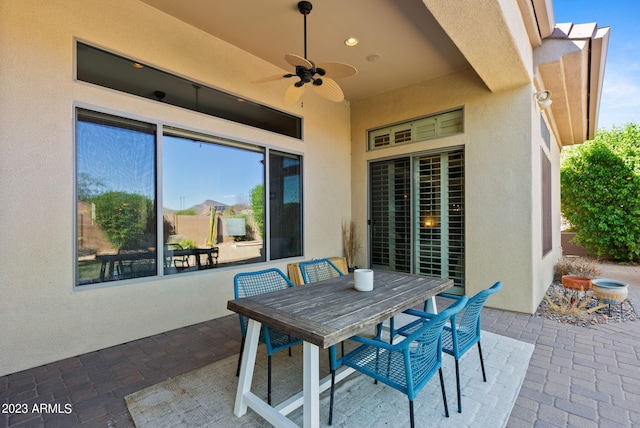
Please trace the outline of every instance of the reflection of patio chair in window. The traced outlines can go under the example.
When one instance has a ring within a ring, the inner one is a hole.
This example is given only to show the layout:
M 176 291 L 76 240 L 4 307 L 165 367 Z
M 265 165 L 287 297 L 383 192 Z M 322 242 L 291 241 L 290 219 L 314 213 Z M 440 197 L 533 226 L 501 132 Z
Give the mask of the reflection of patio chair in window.
M 148 276 L 151 271 L 155 268 L 154 257 L 155 259 L 155 254 L 146 249 L 136 248 L 122 248 L 118 250 L 117 263 L 115 266 L 115 274 L 118 279 L 129 279 L 144 276 Z
M 173 251 L 179 250 L 183 250 L 183 247 L 177 243 L 170 243 L 165 245 L 165 267 L 171 267 L 172 263 L 176 270 L 183 270 L 190 267 L 189 262 L 189 255 L 181 255 L 175 256 Z

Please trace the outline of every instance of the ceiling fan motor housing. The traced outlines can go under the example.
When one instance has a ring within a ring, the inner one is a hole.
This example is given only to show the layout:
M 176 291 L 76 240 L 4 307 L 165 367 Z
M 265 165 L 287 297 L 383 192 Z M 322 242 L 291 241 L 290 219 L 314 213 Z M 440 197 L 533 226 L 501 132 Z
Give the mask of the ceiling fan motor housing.
M 305 15 L 309 14 L 310 13 L 312 9 L 312 5 L 311 2 L 307 1 L 300 1 L 297 6 L 300 12 L 301 13 Z

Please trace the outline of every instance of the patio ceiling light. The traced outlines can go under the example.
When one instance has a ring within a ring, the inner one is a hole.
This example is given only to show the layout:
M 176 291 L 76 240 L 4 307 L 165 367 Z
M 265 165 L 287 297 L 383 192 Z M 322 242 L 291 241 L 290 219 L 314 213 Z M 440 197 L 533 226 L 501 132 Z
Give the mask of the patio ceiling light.
M 356 46 L 359 42 L 359 40 L 357 38 L 353 37 L 349 37 L 344 41 L 345 45 L 351 47 Z

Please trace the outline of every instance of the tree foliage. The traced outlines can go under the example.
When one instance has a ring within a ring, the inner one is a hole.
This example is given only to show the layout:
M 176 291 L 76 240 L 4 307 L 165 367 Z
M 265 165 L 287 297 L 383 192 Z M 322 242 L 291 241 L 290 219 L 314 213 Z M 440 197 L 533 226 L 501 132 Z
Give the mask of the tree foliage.
M 631 123 L 622 128 L 615 127 L 608 131 L 599 131 L 595 139 L 578 146 L 571 147 L 564 152 L 561 167 L 561 207 L 563 216 L 568 220 L 576 233 L 575 242 L 597 255 L 609 255 L 620 260 L 632 260 L 640 258 L 640 125 Z
M 253 213 L 254 220 L 255 220 L 259 230 L 260 236 L 264 238 L 264 209 L 265 205 L 264 200 L 264 185 L 260 184 L 255 186 L 251 191 L 251 201 Z
M 148 240 L 150 244 L 154 245 L 153 234 L 155 223 L 155 219 L 153 203 L 150 199 L 142 195 L 116 191 L 110 191 L 94 197 L 90 200 L 95 206 L 95 220 L 104 233 L 107 240 L 118 250 L 123 249 L 137 248 Z

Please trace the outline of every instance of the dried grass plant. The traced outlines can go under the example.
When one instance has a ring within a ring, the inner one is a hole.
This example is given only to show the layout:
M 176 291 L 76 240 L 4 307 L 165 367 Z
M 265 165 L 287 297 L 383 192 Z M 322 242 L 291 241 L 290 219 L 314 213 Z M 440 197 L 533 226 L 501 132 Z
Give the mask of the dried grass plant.
M 598 276 L 602 273 L 598 267 L 598 261 L 594 259 L 582 257 L 562 257 L 555 266 L 554 273 L 554 281 L 561 281 L 562 275 L 572 275 L 581 276 L 589 278 L 593 278 Z
M 355 268 L 355 261 L 360 245 L 357 233 L 357 229 L 356 224 L 352 219 L 348 223 L 343 222 L 342 227 L 342 235 L 344 251 L 347 264 L 348 268 Z
M 601 304 L 587 308 L 592 298 L 591 293 L 584 291 L 568 291 L 570 290 L 560 291 L 556 290 L 555 295 L 550 297 L 548 293 L 545 296 L 550 308 L 555 312 L 562 315 L 566 315 L 578 318 L 584 318 L 593 312 L 606 306 L 606 304 Z

